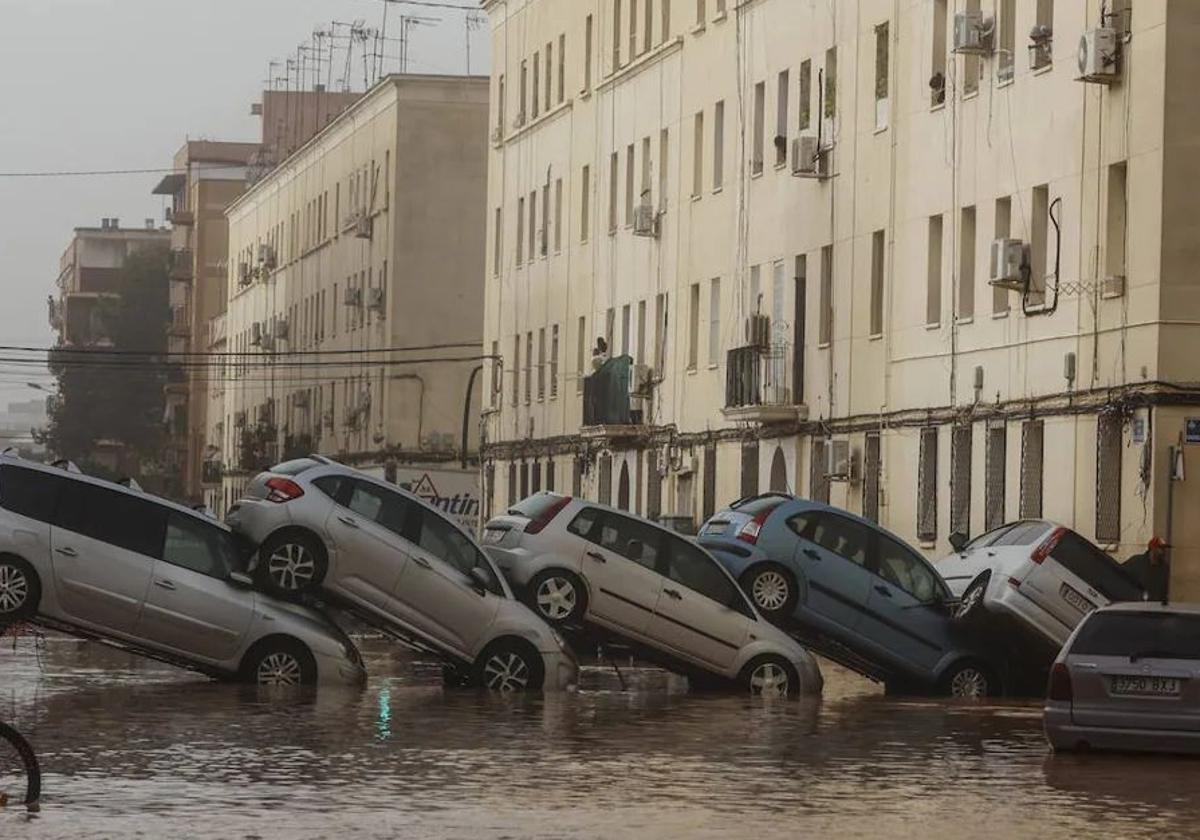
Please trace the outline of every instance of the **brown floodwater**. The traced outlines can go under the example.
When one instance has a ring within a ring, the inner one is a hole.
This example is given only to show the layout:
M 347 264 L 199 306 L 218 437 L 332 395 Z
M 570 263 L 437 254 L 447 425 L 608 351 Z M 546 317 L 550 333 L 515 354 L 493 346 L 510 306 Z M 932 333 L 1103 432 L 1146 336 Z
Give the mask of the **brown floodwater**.
M 509 698 L 441 688 L 438 669 L 379 639 L 362 642 L 371 678 L 368 688 L 279 694 L 220 684 L 72 639 L 52 638 L 39 645 L 28 639 L 0 646 L 0 719 L 12 722 L 34 742 L 44 768 L 44 795 L 40 813 L 11 806 L 0 812 L 0 838 L 372 838 L 963 837 L 1196 836 L 1200 831 L 1200 760 L 1097 756 L 1052 758 L 1041 735 L 1039 707 L 1031 703 L 962 704 L 883 697 L 875 686 L 829 665 L 821 701 L 764 702 L 737 695 L 689 695 L 684 681 L 651 669 L 633 669 L 625 691 L 610 669 L 586 668 L 577 693 Z

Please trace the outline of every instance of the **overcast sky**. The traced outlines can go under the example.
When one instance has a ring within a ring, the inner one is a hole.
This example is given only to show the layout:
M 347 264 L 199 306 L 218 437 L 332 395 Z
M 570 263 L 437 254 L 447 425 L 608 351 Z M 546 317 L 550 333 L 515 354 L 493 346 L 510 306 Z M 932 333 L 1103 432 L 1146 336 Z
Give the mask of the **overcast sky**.
M 0 99 L 5 106 L 0 122 L 0 173 L 169 167 L 174 154 L 186 139 L 258 140 L 260 122 L 249 114 L 268 74 L 268 61 L 294 55 L 296 44 L 309 41 L 314 28 L 328 29 L 331 21 L 363 21 L 377 28 L 382 20 L 383 0 L 12 0 L 0 0 Z M 146 218 L 162 219 L 162 198 L 151 194 L 160 174 L 81 178 L 0 178 L 0 345 L 50 346 L 53 339 L 47 323 L 46 297 L 51 293 L 59 259 L 75 226 L 97 226 L 102 217 L 120 217 L 123 226 L 141 226 Z M 398 35 L 400 15 L 440 17 L 441 22 L 413 30 L 409 55 L 411 72 L 466 73 L 466 12 L 396 4 L 389 6 L 388 37 Z M 22 375 L 0 364 L 0 412 L 9 401 L 37 396 L 22 380 L 46 378 Z M 486 26 L 471 34 L 472 73 L 487 73 L 489 42 Z

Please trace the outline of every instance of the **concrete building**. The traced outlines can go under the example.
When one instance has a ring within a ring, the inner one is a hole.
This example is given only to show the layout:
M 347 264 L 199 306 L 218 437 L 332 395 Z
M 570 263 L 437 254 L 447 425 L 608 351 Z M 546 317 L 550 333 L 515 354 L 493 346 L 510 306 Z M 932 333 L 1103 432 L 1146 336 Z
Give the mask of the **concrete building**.
M 775 488 L 826 500 L 879 521 L 936 557 L 954 530 L 976 535 L 1006 520 L 1043 515 L 1070 525 L 1124 560 L 1155 534 L 1173 541 L 1173 595 L 1200 598 L 1200 525 L 1179 514 L 1200 501 L 1196 479 L 1169 487 L 1168 447 L 1181 445 L 1186 460 L 1200 454 L 1200 400 L 1196 169 L 1200 124 L 1186 98 L 1195 67 L 1200 5 L 1189 0 L 1020 0 L 846 0 L 836 3 L 700 0 L 489 0 L 494 53 L 485 344 L 504 361 L 490 370 L 484 470 L 492 509 L 549 484 L 653 515 L 676 513 L 695 521 L 746 493 Z M 596 336 L 626 362 L 591 378 Z M 612 398 L 628 381 L 631 402 Z
M 234 358 L 226 377 L 222 426 L 209 441 L 223 453 L 225 476 L 222 491 L 206 493 L 209 506 L 222 513 L 257 468 L 280 458 L 320 451 L 366 469 L 389 472 L 416 465 L 445 465 L 477 453 L 478 422 L 469 422 L 465 454 L 462 437 L 469 390 L 481 361 L 482 300 L 479 270 L 484 258 L 487 139 L 487 79 L 408 75 L 386 77 L 229 207 L 229 302 L 221 332 Z M 477 417 L 479 397 L 474 393 L 469 416 Z
M 173 172 L 161 180 L 152 193 L 171 197 L 168 219 L 172 223 L 170 272 L 172 320 L 169 329 L 168 350 L 173 353 L 205 353 L 215 349 L 210 327 L 212 320 L 224 313 L 227 301 L 227 279 L 228 227 L 224 212 L 227 206 L 246 189 L 247 166 L 260 147 L 257 143 L 189 141 L 174 155 Z M 219 487 L 219 472 L 205 471 L 209 402 L 224 385 L 205 367 L 195 364 L 181 368 L 167 385 L 166 414 L 174 463 L 178 466 L 186 500 L 199 502 L 204 484 Z

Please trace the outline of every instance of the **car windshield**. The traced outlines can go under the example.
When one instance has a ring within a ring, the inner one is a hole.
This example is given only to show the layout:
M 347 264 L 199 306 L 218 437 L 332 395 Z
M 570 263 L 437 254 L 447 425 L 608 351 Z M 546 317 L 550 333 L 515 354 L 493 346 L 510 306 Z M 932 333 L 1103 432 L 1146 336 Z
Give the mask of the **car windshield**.
M 1071 654 L 1107 656 L 1129 658 L 1200 659 L 1200 615 L 1169 612 L 1101 612 L 1093 615 L 1081 629 L 1071 649 Z
M 271 468 L 271 472 L 276 474 L 290 476 L 297 476 L 306 471 L 315 467 L 322 466 L 319 462 L 310 458 L 301 458 L 282 463 Z
M 542 492 L 529 497 L 509 508 L 508 514 L 522 516 L 532 520 L 536 520 L 552 507 L 562 501 L 563 497 L 554 493 Z

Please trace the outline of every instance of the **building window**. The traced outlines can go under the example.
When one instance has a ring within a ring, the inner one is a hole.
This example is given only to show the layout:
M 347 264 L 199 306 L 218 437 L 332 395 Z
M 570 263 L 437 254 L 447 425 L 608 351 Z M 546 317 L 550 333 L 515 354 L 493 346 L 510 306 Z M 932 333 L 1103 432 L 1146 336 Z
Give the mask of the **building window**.
M 792 371 L 792 390 L 794 404 L 805 405 L 805 359 L 807 328 L 807 255 L 798 255 L 795 259 L 793 305 L 793 342 L 791 363 Z
M 531 470 L 531 483 L 530 490 L 532 494 L 536 494 L 541 491 L 542 483 L 542 470 L 540 461 L 534 461 Z
M 494 409 L 497 405 L 502 386 L 502 378 L 501 361 L 499 357 L 499 341 L 493 341 L 491 347 L 491 357 L 490 361 L 492 374 L 489 403 Z
M 525 359 L 526 364 L 525 371 L 525 383 L 524 396 L 525 404 L 528 405 L 532 403 L 533 357 L 533 332 L 529 331 L 526 336 Z
M 723 186 L 723 176 L 724 164 L 725 104 L 723 100 L 716 103 L 713 116 L 714 130 L 713 161 L 713 191 L 719 191 Z
M 580 316 L 578 320 L 577 343 L 577 393 L 582 393 L 584 386 L 584 380 L 587 375 L 587 337 L 586 316 Z
M 638 302 L 636 336 L 636 355 L 635 360 L 637 364 L 646 364 L 645 350 L 646 328 L 646 301 L 642 300 Z
M 863 462 L 863 518 L 873 522 L 879 522 L 880 516 L 881 456 L 881 438 L 879 432 L 867 432 L 865 439 Z
M 606 310 L 605 321 L 605 331 L 604 335 L 609 355 L 613 353 L 615 341 L 615 309 L 610 307 Z
M 995 204 L 994 235 L 995 239 L 1004 239 L 1010 237 L 1011 227 L 1011 197 L 1001 197 L 996 200 Z M 998 286 L 993 288 L 992 298 L 993 314 L 1000 315 L 1008 312 L 1010 307 L 1009 291 Z
M 716 445 L 711 443 L 706 445 L 704 449 L 703 468 L 702 504 L 702 515 L 706 520 L 712 517 L 716 508 L 717 456 Z
M 546 59 L 545 62 L 545 109 L 548 113 L 552 108 L 553 102 L 554 64 L 553 58 L 554 54 L 553 43 L 547 43 L 545 50 Z
M 1119 414 L 1105 413 L 1099 416 L 1097 428 L 1096 521 L 1096 540 L 1103 544 L 1119 543 L 1121 538 L 1121 521 L 1123 419 Z
M 709 365 L 715 367 L 720 364 L 720 347 L 721 343 L 720 326 L 721 300 L 720 290 L 721 282 L 719 278 L 711 279 L 710 290 L 709 316 L 708 359 Z
M 659 170 L 659 206 L 665 210 L 668 193 L 668 177 L 669 171 L 668 167 L 669 155 L 669 130 L 665 128 L 660 131 Z
M 537 398 L 540 402 L 545 399 L 546 391 L 546 332 L 544 327 L 538 329 L 538 351 L 537 374 Z
M 1124 161 L 1108 166 L 1106 209 L 1105 270 L 1106 278 L 1119 278 L 1122 282 L 1126 275 L 1127 197 L 1127 165 Z
M 629 56 L 630 60 L 639 55 L 638 34 L 638 0 L 629 0 Z
M 529 464 L 523 461 L 520 465 L 520 496 L 522 500 L 529 496 Z
M 696 15 L 696 25 L 702 27 L 706 21 L 706 0 L 697 0 Z
M 1049 66 L 1053 59 L 1052 51 L 1054 22 L 1054 0 L 1036 0 L 1036 14 L 1034 32 L 1036 37 L 1031 36 L 1033 41 L 1031 48 L 1032 55 L 1031 66 L 1035 70 Z
M 655 300 L 654 367 L 660 377 L 665 369 L 665 364 L 667 333 L 667 295 L 663 293 L 658 293 Z
M 931 107 L 941 106 L 945 103 L 947 81 L 946 77 L 947 43 L 947 14 L 948 0 L 933 0 L 933 19 L 932 23 L 930 87 Z
M 555 224 L 554 243 L 555 253 L 561 253 L 562 247 L 563 207 L 563 180 L 560 178 L 555 181 Z
M 825 87 L 824 118 L 832 120 L 836 116 L 837 102 L 837 47 L 832 47 L 826 51 L 825 66 Z
M 889 76 L 890 26 L 886 20 L 875 28 L 875 124 L 877 131 L 886 128 L 889 123 Z
M 537 212 L 537 190 L 533 190 L 529 196 L 528 257 L 529 262 L 533 262 L 536 256 L 537 250 L 537 221 L 538 217 Z
M 619 155 L 616 151 L 610 154 L 609 212 L 609 234 L 615 234 L 618 225 Z
M 879 230 L 874 233 L 872 239 L 871 285 L 870 314 L 870 335 L 875 336 L 882 335 L 883 329 L 884 293 L 885 273 L 885 231 Z
M 810 59 L 805 59 L 800 66 L 798 83 L 799 89 L 799 130 L 804 131 L 811 128 L 811 99 L 812 77 L 812 63 Z
M 693 371 L 697 369 L 698 363 L 698 335 L 700 319 L 700 283 L 695 283 L 691 285 L 690 296 L 689 326 L 688 341 L 688 370 Z
M 775 163 L 777 167 L 786 165 L 788 154 L 788 138 L 789 126 L 790 72 L 786 70 L 779 73 L 777 84 L 777 118 L 776 135 L 774 139 L 775 151 Z
M 540 256 L 548 256 L 549 246 L 550 220 L 550 184 L 548 183 L 542 187 L 542 226 L 540 230 Z
M 832 339 L 833 315 L 833 245 L 827 245 L 822 248 L 821 253 L 820 309 L 819 316 L 819 345 L 828 346 Z
M 519 109 L 517 120 L 518 127 L 524 124 L 527 116 L 528 78 L 528 60 L 522 60 L 521 65 L 520 77 Z M 353 197 L 351 197 L 351 204 L 353 204 Z
M 510 462 L 508 470 L 508 507 L 511 508 L 520 500 L 518 494 L 517 471 L 517 467 L 515 462 Z
M 692 198 L 699 198 L 702 192 L 703 170 L 704 124 L 704 116 L 702 111 L 695 114 L 694 121 L 694 142 Z
M 531 90 L 532 108 L 532 116 L 535 120 L 539 115 L 540 111 L 540 95 L 541 91 L 540 78 L 540 63 L 541 57 L 539 52 L 535 52 L 532 61 L 532 86 Z
M 1007 448 L 1007 430 L 1005 425 L 989 426 L 987 433 L 985 503 L 985 532 L 996 529 L 1005 523 L 1005 508 Z
M 924 543 L 934 543 L 937 537 L 937 499 L 938 431 L 935 427 L 921 430 L 920 441 L 917 499 L 918 510 L 917 533 L 918 539 Z
M 630 352 L 632 325 L 631 322 L 632 309 L 630 304 L 626 304 L 622 306 L 621 317 L 621 356 L 628 356 Z
M 524 249 L 525 209 L 525 198 L 521 196 L 518 200 L 517 221 L 516 246 L 516 261 L 519 266 L 523 261 Z
M 937 326 L 941 321 L 941 301 L 943 266 L 943 216 L 937 215 L 929 218 L 928 227 L 927 270 L 927 306 L 926 325 Z
M 581 242 L 585 244 L 588 240 L 590 231 L 590 196 L 591 192 L 590 175 L 590 166 L 586 165 L 582 167 L 581 176 L 581 216 L 580 220 L 581 238 Z
M 647 135 L 642 142 L 641 181 L 639 204 L 646 206 L 652 206 L 651 181 L 652 173 L 651 140 Z
M 566 38 L 565 34 L 560 34 L 558 41 L 559 46 L 558 57 L 557 96 L 557 103 L 562 104 L 565 100 L 565 90 Z
M 546 471 L 546 490 L 550 492 L 554 492 L 556 488 L 555 476 L 556 470 L 555 462 L 552 458 L 547 460 Z
M 1019 514 L 1022 519 L 1041 519 L 1043 514 L 1043 460 L 1044 422 L 1039 420 L 1032 420 L 1022 423 L 1021 477 L 1020 494 L 1020 510 Z
M 765 153 L 764 147 L 765 139 L 765 99 L 766 95 L 765 82 L 760 82 L 755 85 L 754 92 L 754 108 L 752 174 L 761 174 L 763 170 Z
M 621 28 L 622 17 L 621 0 L 613 0 L 612 55 L 613 73 L 621 68 L 621 50 L 620 50 L 622 27 Z
M 584 91 L 590 91 L 592 86 L 593 45 L 594 39 L 594 20 L 593 16 L 589 14 L 586 18 L 585 23 L 585 39 L 584 82 Z
M 512 393 L 511 395 L 512 407 L 518 407 L 520 398 L 520 366 L 521 338 L 519 334 L 514 336 L 512 364 Z
M 972 469 L 972 443 L 973 439 L 972 426 L 968 425 L 955 426 L 952 432 L 950 533 L 960 533 L 970 537 L 971 531 L 970 524 Z
M 814 437 L 812 441 L 810 461 L 810 496 L 811 500 L 825 504 L 829 504 L 830 496 L 830 481 L 827 469 L 826 458 L 827 440 L 822 437 Z
M 1002 84 L 1011 81 L 1014 75 L 1015 53 L 1015 35 L 1016 31 L 1015 10 L 1016 0 L 998 0 L 998 14 L 997 81 Z
M 635 204 L 635 144 L 628 144 L 626 151 L 625 207 L 625 223 L 627 227 L 632 226 Z
M 501 208 L 496 208 L 494 214 L 494 225 L 493 229 L 494 233 L 493 275 L 498 277 L 500 273 L 502 256 L 502 230 L 501 225 L 502 219 L 501 212 Z
M 660 4 L 661 14 L 661 24 L 660 43 L 664 43 L 671 38 L 671 21 L 670 14 L 673 0 L 661 0 Z
M 505 132 L 505 112 L 506 80 L 504 74 L 500 74 L 497 83 L 497 110 L 496 114 L 497 122 L 497 132 L 499 137 L 503 137 Z
M 974 317 L 975 301 L 975 277 L 977 250 L 976 223 L 976 208 L 972 206 L 961 209 L 960 228 L 958 309 L 957 316 L 961 319 L 968 319 Z
M 642 52 L 648 52 L 652 45 L 653 25 L 654 18 L 653 15 L 653 0 L 644 0 L 644 12 L 643 43 Z M 663 0 L 663 2 L 670 2 L 670 0 Z
M 1048 184 L 1034 187 L 1032 194 L 1030 257 L 1031 273 L 1029 284 L 1029 299 L 1032 304 L 1038 305 L 1044 302 L 1048 276 L 1047 262 L 1049 239 L 1049 197 Z
M 557 396 L 558 392 L 559 358 L 559 324 L 553 324 L 551 330 L 550 369 L 549 386 L 550 396 L 552 399 Z

